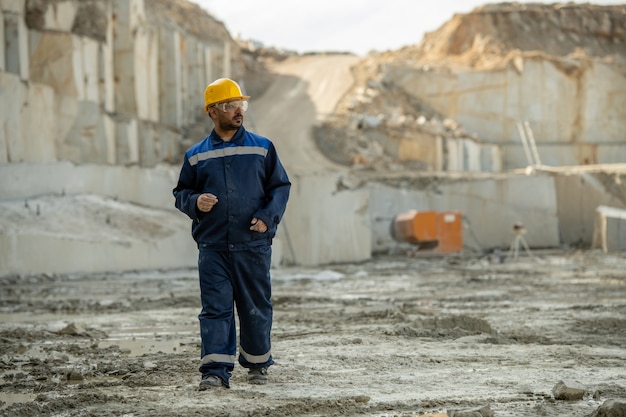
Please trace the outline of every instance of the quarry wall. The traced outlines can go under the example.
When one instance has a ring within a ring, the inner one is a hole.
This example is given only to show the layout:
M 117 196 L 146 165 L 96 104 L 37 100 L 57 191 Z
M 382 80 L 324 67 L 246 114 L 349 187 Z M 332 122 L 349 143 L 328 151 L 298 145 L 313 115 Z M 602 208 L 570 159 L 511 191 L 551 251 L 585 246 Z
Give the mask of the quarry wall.
M 520 57 L 502 69 L 433 71 L 426 68 L 410 68 L 390 64 L 384 68 L 385 79 L 427 102 L 436 110 L 461 123 L 468 132 L 474 133 L 485 142 L 499 145 L 502 150 L 502 168 L 506 170 L 524 167 L 528 164 L 516 124 L 527 121 L 531 127 L 542 163 L 552 166 L 620 163 L 626 159 L 623 133 L 626 129 L 626 68 L 605 64 L 596 60 L 571 58 L 565 63 L 536 56 L 528 55 Z
M 223 76 L 241 78 L 243 71 L 238 47 L 220 22 L 206 19 L 205 26 L 218 28 L 205 31 L 201 37 L 161 16 L 164 2 L 158 0 L 147 2 L 143 0 L 43 1 L 4 0 L 1 4 L 0 33 L 0 87 L 3 98 L 0 102 L 0 163 L 70 161 L 79 164 L 133 165 L 152 167 L 161 162 L 178 162 L 182 156 L 181 137 L 202 115 L 201 94 L 205 86 L 214 79 Z M 187 7 L 198 7 L 186 2 Z
M 515 238 L 514 224 L 522 223 L 526 230 L 525 239 L 531 248 L 593 248 L 595 235 L 598 231 L 596 221 L 596 210 L 598 206 L 605 206 L 626 209 L 626 166 L 619 164 L 605 167 L 577 167 L 545 168 L 494 175 L 468 175 L 455 178 L 437 176 L 428 179 L 403 177 L 379 179 L 370 185 L 371 191 L 369 214 L 372 226 L 372 252 L 384 252 L 412 248 L 407 244 L 394 241 L 390 232 L 390 227 L 396 215 L 412 210 L 422 211 L 461 212 L 463 217 L 463 244 L 468 250 L 480 252 L 509 249 Z M 624 251 L 623 238 L 618 232 L 626 229 L 624 221 L 619 219 L 610 219 L 608 248 L 612 251 Z
M 419 44 L 383 54 L 379 57 L 378 76 L 383 84 L 396 87 L 441 115 L 459 123 L 467 133 L 475 138 L 478 146 L 497 145 L 501 150 L 503 171 L 520 168 L 528 164 L 517 126 L 521 122 L 528 122 L 537 143 L 541 163 L 552 166 L 621 163 L 625 158 L 626 97 L 626 6 L 565 3 L 513 3 L 487 3 L 465 14 L 456 14 L 435 31 L 427 33 Z
M 178 176 L 177 168 L 167 165 L 159 165 L 153 168 L 144 168 L 136 166 L 111 166 L 100 164 L 75 164 L 66 162 L 0 164 L 0 274 L 22 274 L 100 272 L 119 270 L 192 267 L 197 261 L 197 249 L 190 235 L 190 222 L 186 216 L 174 209 L 170 191 Z
M 192 266 L 196 263 L 196 249 L 189 233 L 189 221 L 174 209 L 172 193 L 189 132 L 199 123 L 207 124 L 202 108 L 202 92 L 209 81 L 224 76 L 240 79 L 244 71 L 239 48 L 222 23 L 213 19 L 197 6 L 183 1 L 145 0 L 63 0 L 59 1 L 1 0 L 0 5 L 0 204 L 3 212 L 0 228 L 0 273 L 59 273 Z M 145 218 L 155 220 L 153 226 L 161 232 L 147 236 L 130 214 L 143 208 Z M 107 200 L 79 199 L 80 195 L 99 196 Z M 129 225 L 115 232 L 115 221 Z

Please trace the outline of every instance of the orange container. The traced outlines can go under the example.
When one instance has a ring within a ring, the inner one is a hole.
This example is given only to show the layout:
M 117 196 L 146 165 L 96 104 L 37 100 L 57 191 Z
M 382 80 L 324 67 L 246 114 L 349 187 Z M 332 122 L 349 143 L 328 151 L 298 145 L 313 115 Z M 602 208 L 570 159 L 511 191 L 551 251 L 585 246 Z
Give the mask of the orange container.
M 392 231 L 392 237 L 399 242 L 405 242 L 413 244 L 418 244 L 421 242 L 426 242 L 437 241 L 437 216 L 435 211 L 427 211 L 419 212 L 415 210 L 411 210 L 407 212 L 397 215 L 394 219 Z
M 411 210 L 407 212 L 397 215 L 394 219 L 391 230 L 392 236 L 396 241 L 409 243 L 417 245 L 421 249 L 431 249 L 435 252 L 442 253 L 446 253 L 462 251 L 463 247 L 462 226 L 462 215 L 458 212 L 449 212 L 421 211 Z
M 439 243 L 435 249 L 437 252 L 444 253 L 459 252 L 463 250 L 462 219 L 462 214 L 459 212 L 439 212 L 437 216 Z

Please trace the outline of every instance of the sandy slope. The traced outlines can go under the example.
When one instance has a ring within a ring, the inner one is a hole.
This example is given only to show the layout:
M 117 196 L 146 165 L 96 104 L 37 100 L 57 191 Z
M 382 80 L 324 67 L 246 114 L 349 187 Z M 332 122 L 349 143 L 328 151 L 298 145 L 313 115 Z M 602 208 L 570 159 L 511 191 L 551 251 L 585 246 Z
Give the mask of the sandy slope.
M 353 79 L 349 68 L 360 59 L 350 55 L 313 55 L 292 57 L 284 61 L 276 62 L 271 70 L 278 75 L 262 96 L 251 101 L 251 109 L 247 117 L 246 127 L 257 131 L 273 140 L 289 172 L 314 172 L 328 170 L 339 170 L 346 169 L 332 163 L 318 150 L 312 135 L 314 125 L 333 111 L 337 103 L 352 85 Z

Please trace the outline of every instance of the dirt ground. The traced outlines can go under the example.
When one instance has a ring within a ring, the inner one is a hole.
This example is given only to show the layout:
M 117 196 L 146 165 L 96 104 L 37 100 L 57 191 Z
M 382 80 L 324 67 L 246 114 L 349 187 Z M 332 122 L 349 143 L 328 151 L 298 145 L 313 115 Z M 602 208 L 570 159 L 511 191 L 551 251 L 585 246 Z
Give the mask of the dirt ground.
M 0 416 L 406 416 L 474 410 L 484 416 L 588 416 L 607 399 L 626 399 L 626 259 L 625 255 L 582 252 L 523 254 L 517 259 L 463 255 L 428 257 L 407 254 L 379 257 L 365 263 L 318 268 L 284 267 L 273 271 L 274 307 L 273 354 L 277 364 L 270 368 L 270 383 L 265 386 L 248 385 L 242 367 L 235 367 L 231 389 L 199 391 L 198 283 L 195 270 L 174 270 L 90 275 L 5 277 L 0 280 L 0 358 Z M 581 383 L 587 392 L 580 401 L 555 400 L 552 389 L 560 380 Z

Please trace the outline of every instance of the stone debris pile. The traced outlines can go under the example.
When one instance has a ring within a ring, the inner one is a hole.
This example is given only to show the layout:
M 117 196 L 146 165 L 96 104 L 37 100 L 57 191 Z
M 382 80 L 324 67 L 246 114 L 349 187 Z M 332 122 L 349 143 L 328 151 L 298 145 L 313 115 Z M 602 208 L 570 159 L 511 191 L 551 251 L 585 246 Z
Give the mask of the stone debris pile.
M 624 85 L 626 70 L 626 5 L 609 6 L 562 4 L 553 5 L 503 3 L 481 6 L 469 13 L 455 15 L 437 30 L 427 34 L 421 42 L 398 50 L 370 54 L 353 68 L 356 83 L 335 113 L 316 133 L 317 142 L 329 158 L 346 165 L 377 170 L 470 171 L 496 172 L 526 167 L 527 162 L 517 127 L 520 122 L 527 122 L 532 127 L 543 162 L 552 165 L 580 165 L 622 162 L 626 156 L 623 137 L 615 133 L 626 129 L 626 120 L 617 113 L 614 105 L 603 98 L 614 94 L 612 85 Z M 585 85 L 594 85 L 594 91 L 587 90 Z M 603 113 L 595 112 L 597 108 L 608 109 Z
M 371 56 L 364 59 L 354 71 L 358 84 L 339 106 L 336 113 L 317 129 L 316 136 L 317 143 L 330 159 L 342 164 L 351 166 L 357 169 L 398 171 L 409 169 L 432 171 L 441 168 L 445 170 L 447 166 L 438 166 L 427 161 L 441 161 L 440 148 L 446 148 L 449 141 L 470 141 L 476 143 L 482 143 L 476 133 L 469 133 L 457 121 L 438 112 L 423 101 L 406 93 L 404 90 L 386 82 L 376 71 L 377 57 Z

